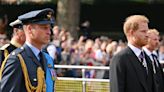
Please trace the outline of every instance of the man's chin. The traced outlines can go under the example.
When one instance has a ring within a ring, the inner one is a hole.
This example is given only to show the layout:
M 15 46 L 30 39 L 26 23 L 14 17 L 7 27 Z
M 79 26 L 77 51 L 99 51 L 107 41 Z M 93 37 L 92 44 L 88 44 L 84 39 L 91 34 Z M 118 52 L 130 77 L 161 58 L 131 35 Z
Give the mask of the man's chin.
M 44 43 L 44 44 L 48 44 L 50 41 L 51 40 L 46 40 Z
M 143 46 L 147 45 L 147 43 L 143 43 Z

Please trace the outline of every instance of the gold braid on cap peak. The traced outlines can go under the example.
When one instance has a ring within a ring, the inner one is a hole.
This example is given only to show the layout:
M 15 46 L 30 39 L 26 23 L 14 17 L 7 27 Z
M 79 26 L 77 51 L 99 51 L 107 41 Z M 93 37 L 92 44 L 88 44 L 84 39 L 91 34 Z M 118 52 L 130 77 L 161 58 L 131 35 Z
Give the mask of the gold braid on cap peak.
M 47 14 L 47 18 L 50 20 L 52 17 L 52 12 L 50 12 Z

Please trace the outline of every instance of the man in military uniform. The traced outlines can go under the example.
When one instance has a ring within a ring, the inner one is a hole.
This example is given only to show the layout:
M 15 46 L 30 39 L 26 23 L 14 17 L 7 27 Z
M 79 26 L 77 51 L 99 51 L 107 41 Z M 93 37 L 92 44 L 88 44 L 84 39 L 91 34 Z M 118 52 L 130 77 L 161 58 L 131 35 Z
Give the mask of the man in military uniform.
M 8 58 L 5 62 L 5 65 L 1 67 L 0 78 L 1 76 L 1 82 L 0 80 L 1 87 L 1 91 L 4 92 L 54 92 L 54 81 L 56 77 L 55 71 L 53 65 L 53 61 L 51 57 L 47 54 L 41 51 L 43 45 L 47 44 L 49 42 L 50 38 L 50 31 L 52 23 L 54 23 L 54 12 L 51 8 L 47 8 L 45 9 L 32 11 L 24 14 L 18 17 L 18 19 L 22 21 L 23 25 L 23 29 L 25 33 L 26 39 L 25 43 L 22 47 L 15 50 L 10 54 Z
M 10 23 L 9 25 L 12 27 L 13 27 L 13 33 L 12 38 L 9 44 L 6 44 L 0 48 L 0 68 L 1 66 L 1 65 L 5 58 L 15 49 L 22 46 L 24 44 L 25 40 L 25 35 L 23 30 L 22 29 L 22 22 L 21 21 L 17 19 L 18 20 L 14 20 L 16 21 Z

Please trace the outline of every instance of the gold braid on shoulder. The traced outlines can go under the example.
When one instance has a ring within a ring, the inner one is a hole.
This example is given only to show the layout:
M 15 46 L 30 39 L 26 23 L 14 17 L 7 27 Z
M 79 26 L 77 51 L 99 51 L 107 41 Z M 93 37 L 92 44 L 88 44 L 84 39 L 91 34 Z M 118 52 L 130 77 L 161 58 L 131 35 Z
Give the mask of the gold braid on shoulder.
M 6 58 L 9 54 L 8 50 L 5 49 L 4 52 L 4 57 Z
M 28 92 L 46 92 L 46 88 L 45 79 L 44 72 L 41 67 L 38 67 L 37 69 L 37 73 L 38 85 L 36 87 L 32 86 L 31 82 L 30 81 L 27 69 L 26 65 L 22 56 L 20 55 L 22 54 L 18 54 L 18 55 L 21 65 L 25 80 L 25 84 L 27 91 Z
M 31 82 L 30 81 L 27 68 L 23 58 L 21 55 L 22 54 L 19 54 L 17 55 L 20 61 L 23 73 L 24 74 L 25 84 L 27 91 L 28 92 L 46 92 L 46 88 L 45 79 L 44 72 L 41 67 L 38 67 L 37 69 L 37 73 L 38 85 L 36 87 L 32 86 Z M 7 56 L 2 64 L 0 71 L 0 81 L 1 79 L 3 70 L 6 62 L 8 58 L 8 56 Z
M 9 56 L 10 55 L 6 56 L 4 61 L 3 61 L 1 66 L 0 69 L 0 81 L 2 77 L 2 73 L 7 60 Z
M 5 58 L 3 62 L 2 63 L 0 70 L 0 81 L 2 76 L 2 71 L 4 67 L 8 57 L 10 57 L 8 55 L 10 54 L 8 52 L 5 48 L 4 52 L 4 56 Z

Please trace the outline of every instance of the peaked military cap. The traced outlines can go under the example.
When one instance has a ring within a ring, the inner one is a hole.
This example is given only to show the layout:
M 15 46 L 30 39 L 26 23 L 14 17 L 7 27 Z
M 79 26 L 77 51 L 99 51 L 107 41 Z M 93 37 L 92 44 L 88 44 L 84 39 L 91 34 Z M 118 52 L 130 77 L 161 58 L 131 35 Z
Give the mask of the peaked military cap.
M 21 23 L 23 22 L 18 19 L 14 21 L 9 24 L 11 27 L 16 28 L 22 28 L 23 24 Z
M 46 9 L 39 10 L 31 11 L 22 15 L 18 16 L 18 19 L 22 21 L 23 24 L 35 23 L 36 24 L 54 24 L 54 20 L 55 22 L 53 15 L 54 17 L 54 11 L 50 8 L 44 8 Z

